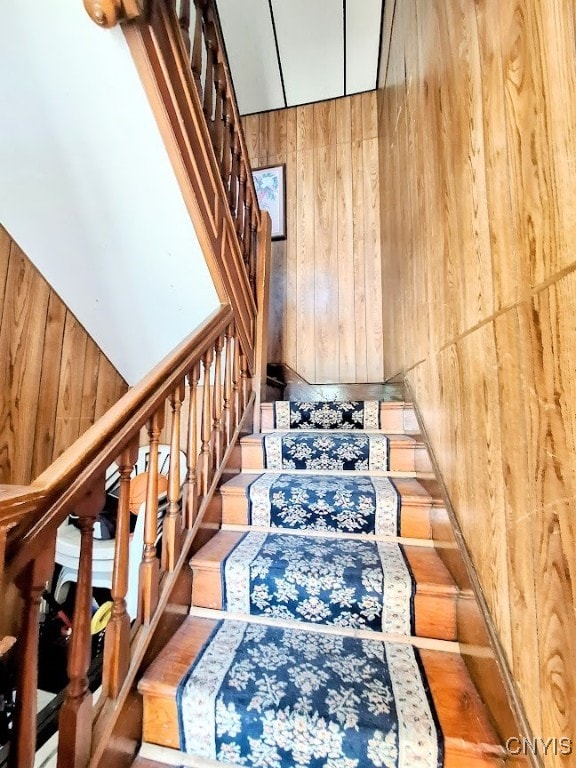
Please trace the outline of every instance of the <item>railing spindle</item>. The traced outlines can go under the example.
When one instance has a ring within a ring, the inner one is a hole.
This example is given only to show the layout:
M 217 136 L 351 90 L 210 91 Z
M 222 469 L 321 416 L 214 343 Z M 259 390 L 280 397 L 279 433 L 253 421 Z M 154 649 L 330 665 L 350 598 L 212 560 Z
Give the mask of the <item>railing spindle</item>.
M 202 496 L 206 496 L 210 485 L 211 467 L 211 433 L 212 421 L 211 398 L 211 390 L 210 375 L 214 352 L 213 346 L 204 353 L 202 360 L 203 372 L 203 401 L 201 435 L 200 474 L 200 486 Z
M 168 486 L 168 507 L 163 527 L 162 548 L 162 569 L 170 571 L 174 569 L 180 553 L 182 538 L 182 523 L 180 513 L 180 491 L 181 487 L 180 468 L 180 428 L 181 408 L 185 393 L 184 381 L 170 395 L 170 401 L 172 417 L 171 424 L 170 456 Z
M 242 239 L 242 254 L 245 265 L 248 266 L 250 257 L 251 219 L 252 221 L 252 194 L 249 188 L 247 198 L 245 205 L 244 218 L 244 225 Z
M 66 690 L 66 697 L 59 713 L 59 735 L 58 768 L 85 768 L 89 759 L 91 744 L 93 714 L 92 709 L 92 695 L 89 689 L 88 673 L 91 657 L 92 562 L 93 556 L 93 526 L 98 513 L 103 509 L 105 501 L 104 477 L 100 477 L 75 509 L 80 529 L 80 551 L 72 633 L 68 655 L 68 670 L 69 684 Z
M 214 143 L 213 99 L 214 95 L 214 72 L 216 56 L 215 41 L 208 33 L 209 28 L 206 24 L 204 28 L 205 32 L 206 66 L 204 89 L 203 111 L 212 140 Z
M 233 116 L 232 103 L 229 96 L 226 92 L 226 88 L 224 70 L 224 65 L 220 65 L 222 73 L 221 79 L 223 87 L 223 136 L 222 151 L 221 174 L 229 205 L 230 207 L 231 194 L 230 190 L 232 185 L 231 173 L 232 167 L 232 152 L 233 148 L 232 144 L 233 130 Z
M 238 197 L 235 222 L 236 226 L 236 232 L 240 245 L 243 254 L 244 221 L 247 180 L 247 171 L 245 162 L 241 159 L 240 163 Z
M 242 414 L 245 412 L 248 401 L 248 378 L 249 380 L 248 371 L 247 358 L 245 354 L 241 353 L 240 356 L 240 375 L 241 377 L 240 394 Z
M 137 460 L 138 450 L 138 441 L 134 442 L 124 450 L 117 461 L 120 476 L 119 485 L 119 495 L 116 524 L 114 561 L 111 594 L 113 605 L 110 621 L 106 628 L 104 651 L 103 676 L 103 692 L 113 698 L 117 697 L 126 676 L 129 664 L 130 618 L 127 611 L 126 598 L 128 587 L 129 550 L 130 528 L 130 480 L 133 467 Z
M 190 57 L 191 46 L 190 35 L 190 0 L 180 0 L 179 24 L 186 50 Z
M 226 329 L 225 336 L 225 358 L 224 381 L 223 418 L 225 441 L 225 446 L 228 447 L 231 441 L 233 430 L 232 391 L 233 359 L 233 340 L 232 336 L 233 332 L 231 325 Z
M 203 47 L 203 16 L 206 0 L 194 0 L 195 12 L 194 38 L 192 51 L 191 64 L 192 73 L 201 104 L 203 100 L 202 77 Z
M 214 383 L 213 394 L 213 411 L 212 444 L 213 451 L 212 460 L 213 469 L 218 469 L 222 459 L 222 407 L 223 403 L 222 384 L 222 352 L 224 344 L 224 338 L 221 336 L 216 340 L 215 349 Z
M 232 135 L 232 161 L 230 183 L 230 208 L 233 218 L 236 219 L 240 180 L 239 182 L 241 159 L 241 151 L 240 136 L 237 129 L 235 128 L 232 115 L 231 129 Z
M 188 529 L 192 528 L 196 516 L 198 496 L 197 467 L 198 453 L 198 446 L 197 393 L 200 374 L 200 366 L 197 362 L 188 375 L 189 395 L 189 401 L 187 447 L 186 505 L 185 524 Z
M 235 332 L 234 339 L 233 366 L 232 385 L 232 397 L 234 420 L 234 428 L 238 427 L 240 423 L 242 414 L 241 409 L 240 382 L 240 354 L 238 338 L 237 334 Z
M 156 543 L 158 531 L 158 451 L 159 437 L 163 427 L 165 410 L 163 406 L 153 415 L 148 424 L 149 446 L 149 453 L 148 476 L 146 498 L 143 553 L 140 568 L 140 604 L 142 611 L 142 620 L 145 625 L 149 623 L 158 602 L 159 592 L 160 565 L 156 551 Z
M 216 65 L 216 73 L 215 84 L 216 94 L 213 137 L 214 149 L 219 168 L 219 172 L 226 189 L 226 183 L 223 170 L 225 158 L 224 151 L 226 135 L 225 114 L 226 91 L 225 87 L 224 72 L 222 65 L 218 62 Z

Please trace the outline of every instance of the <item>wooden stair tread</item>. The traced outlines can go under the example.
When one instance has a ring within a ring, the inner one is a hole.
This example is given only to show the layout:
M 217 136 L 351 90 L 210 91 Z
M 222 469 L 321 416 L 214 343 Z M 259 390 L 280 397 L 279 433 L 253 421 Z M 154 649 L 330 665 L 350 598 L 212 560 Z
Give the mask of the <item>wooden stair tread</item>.
M 434 505 L 434 501 L 422 483 L 422 479 L 408 478 L 390 478 L 401 498 L 400 532 L 403 537 L 418 539 L 431 539 L 433 530 L 430 512 Z M 259 473 L 249 473 L 245 472 L 237 475 L 220 486 L 219 490 L 222 503 L 222 523 L 232 525 L 248 525 L 248 486 L 261 476 Z M 290 474 L 289 470 L 274 470 L 275 475 Z
M 478 694 L 471 681 L 461 656 L 450 652 L 420 649 L 420 654 L 441 729 L 444 736 L 445 768 L 495 768 L 502 765 L 504 753 Z M 188 617 L 146 672 L 137 687 L 144 696 L 144 741 L 179 749 L 178 721 L 176 710 L 176 696 L 179 683 L 198 655 L 217 622 L 210 619 Z
M 433 548 L 428 546 L 424 547 L 409 545 L 403 548 L 417 585 L 430 589 L 437 588 L 455 595 L 457 590 L 452 577 Z M 207 568 L 211 570 L 219 569 L 225 559 L 239 542 L 245 533 L 234 531 L 220 531 L 191 558 L 190 565 L 194 568 Z M 290 535 L 290 533 L 282 529 L 278 529 L 271 535 Z M 305 538 L 299 534 L 300 538 Z
M 353 436 L 382 435 L 388 437 L 388 455 L 389 471 L 414 473 L 431 471 L 431 462 L 424 442 L 410 435 L 404 434 L 387 434 L 381 431 L 359 431 L 350 430 L 346 431 L 330 430 L 275 430 L 266 434 L 262 433 L 255 433 L 243 436 L 240 441 L 243 469 L 259 469 L 264 468 L 264 438 L 273 434 L 295 436 L 313 432 L 317 435 L 324 437 L 334 437 L 342 435 L 348 437 Z M 364 474 L 370 470 L 363 470 Z M 356 471 L 352 470 L 350 474 Z
M 449 572 L 434 549 L 430 547 L 404 546 L 404 552 L 416 583 L 414 602 L 415 634 L 420 637 L 429 637 L 444 640 L 455 640 L 457 631 L 456 620 L 456 603 L 458 590 Z M 224 602 L 223 589 L 223 569 L 225 560 L 240 540 L 244 534 L 240 532 L 220 531 L 189 561 L 193 571 L 192 604 L 197 607 L 221 610 Z M 278 529 L 278 533 L 290 534 Z

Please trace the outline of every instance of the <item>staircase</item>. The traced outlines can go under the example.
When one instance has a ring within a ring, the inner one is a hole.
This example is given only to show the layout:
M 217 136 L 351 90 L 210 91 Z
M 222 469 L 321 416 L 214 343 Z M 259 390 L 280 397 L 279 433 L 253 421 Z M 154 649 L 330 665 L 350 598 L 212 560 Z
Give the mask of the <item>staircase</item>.
M 262 404 L 262 432 L 241 439 L 242 472 L 220 487 L 222 527 L 192 559 L 193 581 L 191 613 L 139 682 L 144 704 L 143 746 L 135 765 L 141 768 L 163 765 L 343 768 L 387 766 L 402 768 L 490 768 L 511 765 L 468 673 L 457 642 L 457 586 L 433 545 L 434 513 L 442 506 L 412 407 L 402 402 L 292 403 L 281 401 Z

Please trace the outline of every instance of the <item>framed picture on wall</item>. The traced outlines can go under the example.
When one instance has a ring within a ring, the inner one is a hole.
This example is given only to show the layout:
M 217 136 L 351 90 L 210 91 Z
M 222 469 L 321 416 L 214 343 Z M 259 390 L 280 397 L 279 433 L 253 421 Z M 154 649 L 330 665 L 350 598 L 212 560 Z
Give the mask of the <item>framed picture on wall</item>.
M 279 240 L 286 239 L 286 214 L 285 209 L 286 197 L 285 174 L 285 164 L 266 167 L 253 170 L 253 176 L 255 188 L 260 208 L 270 213 L 272 225 L 271 230 L 273 240 Z

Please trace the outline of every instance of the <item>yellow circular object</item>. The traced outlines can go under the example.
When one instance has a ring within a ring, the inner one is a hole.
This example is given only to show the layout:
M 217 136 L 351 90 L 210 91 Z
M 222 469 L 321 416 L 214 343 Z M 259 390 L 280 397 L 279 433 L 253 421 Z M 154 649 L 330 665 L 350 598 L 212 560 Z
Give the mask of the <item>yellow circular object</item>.
M 107 601 L 99 607 L 92 617 L 91 624 L 91 634 L 94 635 L 102 631 L 107 625 L 111 617 L 113 605 L 113 601 Z

